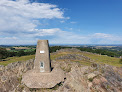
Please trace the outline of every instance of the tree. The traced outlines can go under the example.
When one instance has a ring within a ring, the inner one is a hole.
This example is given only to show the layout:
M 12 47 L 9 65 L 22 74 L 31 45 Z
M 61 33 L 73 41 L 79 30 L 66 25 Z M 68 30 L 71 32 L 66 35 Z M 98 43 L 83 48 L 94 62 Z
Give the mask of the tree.
M 20 56 L 18 57 L 23 56 L 25 55 L 25 52 L 22 50 L 21 50 L 17 52 L 17 56 Z
M 4 48 L 0 48 L 0 59 L 4 59 L 8 57 L 9 56 L 8 51 Z

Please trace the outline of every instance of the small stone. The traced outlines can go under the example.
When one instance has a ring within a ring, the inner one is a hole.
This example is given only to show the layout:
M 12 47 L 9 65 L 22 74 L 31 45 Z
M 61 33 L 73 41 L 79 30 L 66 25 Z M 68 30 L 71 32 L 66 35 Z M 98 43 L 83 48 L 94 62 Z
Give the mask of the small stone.
M 89 88 L 92 87 L 92 82 L 89 82 L 88 85 Z
M 8 79 L 7 78 L 6 76 L 2 76 L 1 79 L 2 82 L 4 82 Z
M 88 73 L 88 79 L 93 79 L 96 75 L 94 73 L 90 73 L 89 75 Z
M 3 70 L 4 68 L 4 66 L 2 65 L 0 65 L 0 70 Z

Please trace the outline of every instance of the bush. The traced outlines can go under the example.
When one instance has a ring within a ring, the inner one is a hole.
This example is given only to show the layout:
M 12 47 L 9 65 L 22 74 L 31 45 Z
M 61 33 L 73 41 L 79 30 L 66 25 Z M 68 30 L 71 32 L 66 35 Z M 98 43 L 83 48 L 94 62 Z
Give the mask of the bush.
M 93 78 L 91 78 L 87 79 L 91 82 L 93 81 Z
M 122 57 L 119 62 L 121 65 L 122 63 Z
M 8 57 L 9 55 L 8 51 L 4 48 L 0 48 L 0 59 L 4 59 Z

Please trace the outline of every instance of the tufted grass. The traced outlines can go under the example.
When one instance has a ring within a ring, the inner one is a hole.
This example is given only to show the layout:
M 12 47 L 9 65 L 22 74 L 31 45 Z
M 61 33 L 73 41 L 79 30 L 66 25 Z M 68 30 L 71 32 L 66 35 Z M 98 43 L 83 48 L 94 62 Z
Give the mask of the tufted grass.
M 51 56 L 52 61 L 53 60 L 57 57 L 59 57 L 63 55 L 70 54 L 80 54 L 85 56 L 91 58 L 92 61 L 95 62 L 99 63 L 100 64 L 106 64 L 119 67 L 122 67 L 122 64 L 118 61 L 120 61 L 120 58 L 112 57 L 111 57 L 104 55 L 100 55 L 91 53 L 83 52 L 62 52 L 52 55 Z M 77 61 L 83 64 L 84 65 L 90 65 L 90 62 L 81 61 Z
M 10 63 L 11 63 L 19 61 L 25 61 L 31 59 L 32 59 L 36 56 L 34 55 L 26 55 L 28 56 L 15 57 L 11 57 L 4 59 L 6 61 L 2 61 L 1 60 L 0 65 L 4 65 L 5 66 L 9 64 Z
M 105 55 L 101 55 L 89 53 L 81 53 L 85 56 L 86 56 L 90 58 L 95 62 L 102 64 L 106 64 L 119 67 L 122 67 L 122 64 L 119 63 L 120 59 L 121 58 L 111 57 Z
M 51 60 L 55 60 L 56 57 L 59 57 L 63 55 L 72 54 L 80 54 L 85 56 L 91 58 L 92 61 L 95 62 L 99 63 L 100 64 L 106 64 L 119 67 L 122 67 L 122 65 L 119 61 L 121 60 L 119 58 L 104 56 L 106 55 L 100 55 L 91 53 L 83 52 L 59 52 L 61 53 L 51 54 L 51 56 L 50 54 Z M 4 65 L 5 66 L 9 64 L 10 63 L 11 63 L 19 61 L 25 61 L 31 59 L 35 57 L 35 55 L 26 55 L 28 56 L 14 57 L 10 57 L 5 59 L 5 61 L 1 61 L 0 64 L 0 65 Z M 91 62 L 84 61 L 80 61 L 77 60 L 73 62 L 78 62 L 84 65 L 91 65 Z

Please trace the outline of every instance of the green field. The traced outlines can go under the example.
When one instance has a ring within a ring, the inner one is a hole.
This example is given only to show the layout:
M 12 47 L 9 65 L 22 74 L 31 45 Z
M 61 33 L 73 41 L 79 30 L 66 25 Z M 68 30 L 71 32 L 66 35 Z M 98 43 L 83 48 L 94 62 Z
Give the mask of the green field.
M 34 51 L 36 49 L 27 49 L 25 50 L 23 51 L 25 52 Z
M 119 58 L 104 56 L 106 55 L 101 55 L 89 53 L 82 52 L 76 53 L 78 52 L 60 52 L 62 53 L 52 54 L 51 55 L 51 60 L 53 60 L 57 57 L 68 54 L 79 54 L 83 55 L 92 59 L 92 61 L 102 64 L 106 64 L 119 67 L 122 67 L 122 64 L 119 63 L 120 59 Z M 21 61 L 25 61 L 31 59 L 35 57 L 35 55 L 26 55 L 28 56 L 14 57 L 10 57 L 5 59 L 5 61 L 1 61 L 0 64 L 1 65 L 6 65 L 13 62 Z M 91 63 L 92 62 L 80 61 L 75 60 L 74 62 L 79 62 L 84 65 L 90 65 Z

